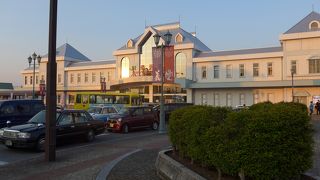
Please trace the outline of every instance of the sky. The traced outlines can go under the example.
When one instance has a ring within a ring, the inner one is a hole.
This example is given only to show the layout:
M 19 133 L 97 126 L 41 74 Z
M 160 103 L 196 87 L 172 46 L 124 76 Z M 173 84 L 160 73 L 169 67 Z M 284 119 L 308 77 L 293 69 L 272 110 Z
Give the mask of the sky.
M 297 23 L 312 11 L 320 12 L 320 0 L 271 0 L 265 1 L 243 0 L 239 1 L 233 0 L 199 0 L 195 1 L 187 0 L 164 0 L 160 1 L 148 0 L 58 0 L 57 47 L 67 42 L 94 61 L 115 59 L 112 55 L 113 51 L 124 45 L 128 39 L 134 38 L 143 33 L 145 25 L 161 24 L 180 21 L 181 27 L 187 31 L 192 32 L 196 30 L 199 39 L 214 51 L 279 46 L 279 36 Z M 47 54 L 48 48 L 49 0 L 0 0 L 0 82 L 10 82 L 17 86 L 22 85 L 21 71 L 28 66 L 27 58 L 34 52 L 41 55 Z

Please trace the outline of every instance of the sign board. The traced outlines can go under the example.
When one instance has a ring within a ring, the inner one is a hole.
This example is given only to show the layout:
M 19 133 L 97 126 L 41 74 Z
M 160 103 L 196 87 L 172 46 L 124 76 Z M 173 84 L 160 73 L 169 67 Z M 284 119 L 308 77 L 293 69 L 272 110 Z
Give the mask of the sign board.
M 313 95 L 312 100 L 314 104 L 319 101 L 320 101 L 320 96 L 314 96 Z

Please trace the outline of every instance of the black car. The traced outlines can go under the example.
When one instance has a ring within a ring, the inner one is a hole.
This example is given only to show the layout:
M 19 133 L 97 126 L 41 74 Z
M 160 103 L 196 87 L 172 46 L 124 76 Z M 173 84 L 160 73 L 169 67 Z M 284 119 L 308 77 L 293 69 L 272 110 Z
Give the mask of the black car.
M 99 121 L 93 119 L 90 114 L 83 110 L 64 110 L 62 111 L 57 111 L 56 136 L 58 142 L 63 139 L 68 138 L 80 137 L 84 138 L 89 142 L 94 140 L 95 136 L 104 132 L 105 130 L 105 126 L 103 122 Z M 18 147 L 25 148 L 34 148 L 40 151 L 44 151 L 45 137 L 45 115 L 47 111 L 43 110 L 36 115 L 25 124 L 11 127 L 9 128 L 4 128 L 0 129 L 0 142 L 4 143 L 8 148 Z
M 165 104 L 164 105 L 164 111 L 165 117 L 165 121 L 168 121 L 169 119 L 169 115 L 170 117 L 171 112 L 177 109 L 182 108 L 184 107 L 194 105 L 191 103 L 167 103 Z M 157 115 L 160 120 L 160 105 L 158 105 L 154 107 L 154 110 L 157 111 Z
M 42 101 L 40 100 L 6 100 L 4 101 L 0 101 L 0 128 L 6 127 L 7 126 L 11 126 L 23 124 L 27 122 L 29 120 L 40 111 L 45 109 L 45 107 Z

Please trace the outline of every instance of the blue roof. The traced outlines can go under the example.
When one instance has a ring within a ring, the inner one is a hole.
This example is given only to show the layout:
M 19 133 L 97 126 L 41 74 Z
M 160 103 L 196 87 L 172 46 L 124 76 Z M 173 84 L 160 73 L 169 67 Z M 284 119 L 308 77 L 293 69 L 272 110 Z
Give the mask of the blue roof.
M 180 27 L 173 29 L 170 28 L 169 30 L 172 35 L 172 39 L 170 45 L 183 44 L 189 43 L 193 43 L 194 44 L 194 48 L 201 51 L 211 51 L 211 49 L 209 48 L 196 37 L 191 34 L 192 33 L 187 32 Z M 162 36 L 163 35 L 168 31 L 167 29 L 163 30 L 160 31 L 155 28 L 159 27 L 164 26 L 177 24 L 177 22 L 173 23 L 171 23 L 158 25 L 150 26 L 152 29 L 160 35 Z M 183 42 L 175 42 L 175 38 L 178 33 L 180 33 L 184 38 L 183 37 Z M 139 36 L 133 39 L 132 39 L 135 47 L 137 42 L 141 37 L 143 35 L 139 35 Z M 118 49 L 119 50 L 131 49 L 125 45 Z
M 1 83 L 0 81 L 0 89 L 3 90 L 13 90 L 13 86 L 12 83 Z
M 116 61 L 114 60 L 106 60 L 104 61 L 98 61 L 82 62 L 76 62 L 72 63 L 67 67 L 79 67 L 88 66 L 92 66 L 105 65 L 116 64 Z
M 82 61 L 90 61 L 90 59 L 81 53 L 76 49 L 69 44 L 67 43 L 64 44 L 56 49 L 56 56 L 59 57 L 59 56 L 66 57 L 79 60 Z M 48 54 L 47 54 L 43 57 L 48 57 Z
M 196 57 L 209 57 L 222 56 L 239 55 L 250 54 L 265 53 L 278 52 L 282 52 L 283 50 L 283 48 L 281 47 L 265 47 L 267 48 L 263 48 L 247 49 L 236 50 L 228 51 L 215 51 L 203 52 L 199 53 Z
M 315 31 L 310 29 L 309 28 L 310 21 L 311 22 L 315 20 L 320 22 L 320 14 L 316 12 L 313 11 L 309 14 L 299 22 L 291 28 L 286 32 L 284 34 L 298 33 L 302 32 L 306 32 Z M 318 30 L 320 30 L 319 28 Z

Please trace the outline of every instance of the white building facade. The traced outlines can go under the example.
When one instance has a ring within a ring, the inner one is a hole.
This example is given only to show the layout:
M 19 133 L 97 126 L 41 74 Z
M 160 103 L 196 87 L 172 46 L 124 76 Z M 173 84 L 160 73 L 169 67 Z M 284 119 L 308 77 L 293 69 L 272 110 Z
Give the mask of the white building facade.
M 136 38 L 129 38 L 124 46 L 113 52 L 115 60 L 111 61 L 92 61 L 68 44 L 64 45 L 57 49 L 58 75 L 57 79 L 58 103 L 64 103 L 72 105 L 75 93 L 81 91 L 100 91 L 100 80 L 103 76 L 107 81 L 107 89 L 111 91 L 130 92 L 136 92 L 142 94 L 147 102 L 159 102 L 160 96 L 160 84 L 152 81 L 152 47 L 155 47 L 153 35 L 158 34 L 162 35 L 168 31 L 173 34 L 171 43 L 174 47 L 175 83 L 165 85 L 164 91 L 166 102 L 182 101 L 197 104 L 221 106 L 251 105 L 255 103 L 267 101 L 276 102 L 292 100 L 306 104 L 320 95 L 320 14 L 312 12 L 286 32 L 280 35 L 280 42 L 278 47 L 270 47 L 217 52 L 210 49 L 198 39 L 194 33 L 190 33 L 181 28 L 179 23 L 166 24 L 146 27 L 144 32 Z M 32 88 L 32 68 L 27 68 L 21 72 L 24 80 L 24 89 Z M 36 72 L 35 82 L 37 86 L 40 79 L 45 79 L 46 69 L 46 57 Z

